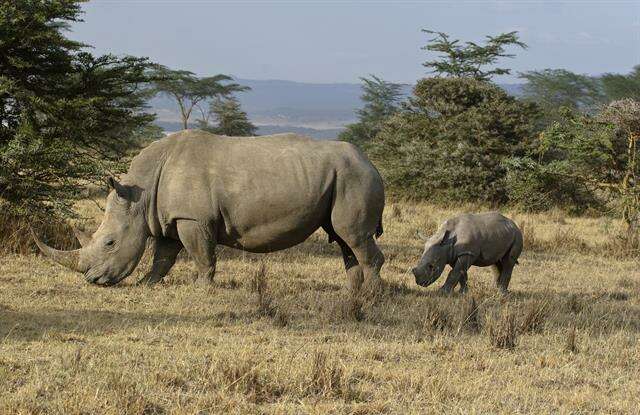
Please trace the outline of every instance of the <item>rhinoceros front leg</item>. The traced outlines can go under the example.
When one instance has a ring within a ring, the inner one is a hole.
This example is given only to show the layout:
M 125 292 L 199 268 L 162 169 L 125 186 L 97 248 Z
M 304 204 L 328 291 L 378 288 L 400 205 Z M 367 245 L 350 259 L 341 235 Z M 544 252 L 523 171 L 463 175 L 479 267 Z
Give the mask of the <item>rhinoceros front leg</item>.
M 142 278 L 136 283 L 139 285 L 152 285 L 162 280 L 173 266 L 179 253 L 182 249 L 182 244 L 178 241 L 166 238 L 159 237 L 154 239 L 154 256 L 151 270 Z
M 460 282 L 460 291 L 465 292 L 467 288 L 467 274 L 468 270 L 473 263 L 473 259 L 472 255 L 462 255 L 457 258 L 453 268 L 449 273 L 445 282 L 440 289 L 443 292 L 449 294 L 456 285 Z
M 198 222 L 191 220 L 179 220 L 177 223 L 177 230 L 180 241 L 196 264 L 198 271 L 196 282 L 200 284 L 212 284 L 215 273 L 216 263 L 215 247 L 216 249 L 215 232 L 206 228 Z

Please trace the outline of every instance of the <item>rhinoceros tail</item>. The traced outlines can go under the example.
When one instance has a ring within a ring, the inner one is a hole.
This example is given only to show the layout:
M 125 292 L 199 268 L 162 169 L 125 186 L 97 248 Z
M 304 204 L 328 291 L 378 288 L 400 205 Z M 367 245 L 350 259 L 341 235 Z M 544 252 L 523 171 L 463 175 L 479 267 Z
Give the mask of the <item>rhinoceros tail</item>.
M 375 235 L 377 239 L 378 238 L 383 234 L 383 230 L 382 217 L 381 217 L 378 222 L 378 226 L 377 224 Z

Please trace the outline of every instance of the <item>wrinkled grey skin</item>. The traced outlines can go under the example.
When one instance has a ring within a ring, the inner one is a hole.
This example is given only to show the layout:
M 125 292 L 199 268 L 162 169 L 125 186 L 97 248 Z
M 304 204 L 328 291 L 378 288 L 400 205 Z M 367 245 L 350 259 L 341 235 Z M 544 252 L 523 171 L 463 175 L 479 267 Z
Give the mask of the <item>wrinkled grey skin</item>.
M 382 233 L 381 217 L 384 206 L 384 192 L 381 177 L 369 160 L 353 146 L 343 142 L 314 140 L 291 134 L 246 138 L 223 137 L 196 130 L 186 130 L 154 142 L 133 159 L 129 170 L 120 183 L 110 177 L 111 191 L 107 199 L 105 217 L 93 236 L 76 232 L 83 248 L 73 251 L 58 251 L 47 246 L 34 236 L 41 251 L 58 262 L 84 274 L 86 281 L 102 285 L 113 285 L 125 278 L 135 269 L 144 251 L 148 237 L 153 239 L 155 251 L 152 269 L 140 282 L 150 284 L 160 281 L 172 267 L 180 251 L 184 248 L 197 265 L 199 282 L 209 283 L 213 279 L 216 264 L 215 245 L 223 245 L 251 252 L 271 252 L 291 247 L 302 242 L 321 226 L 328 233 L 330 242 L 335 241 L 339 243 L 352 288 L 358 289 L 364 278 L 377 280 L 384 258 L 373 239 Z
M 476 214 L 464 214 L 445 221 L 436 233 L 426 241 L 424 251 L 420 261 L 416 267 L 412 269 L 417 284 L 424 287 L 428 286 L 439 278 L 448 263 L 452 268 L 441 290 L 448 293 L 460 283 L 460 292 L 465 292 L 467 288 L 467 271 L 472 266 L 495 266 L 497 273 L 496 284 L 503 293 L 507 292 L 513 269 L 523 248 L 523 240 L 521 232 L 513 221 L 496 212 Z

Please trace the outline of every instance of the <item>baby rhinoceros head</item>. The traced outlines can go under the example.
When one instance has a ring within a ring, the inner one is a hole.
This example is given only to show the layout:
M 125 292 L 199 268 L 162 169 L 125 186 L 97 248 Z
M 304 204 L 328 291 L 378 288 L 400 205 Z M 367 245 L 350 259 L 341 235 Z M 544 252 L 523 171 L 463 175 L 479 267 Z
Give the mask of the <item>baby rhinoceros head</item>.
M 428 286 L 437 280 L 440 276 L 453 254 L 453 246 L 455 239 L 448 230 L 441 230 L 430 238 L 426 240 L 424 251 L 420 260 L 416 267 L 412 269 L 417 284 L 424 287 Z

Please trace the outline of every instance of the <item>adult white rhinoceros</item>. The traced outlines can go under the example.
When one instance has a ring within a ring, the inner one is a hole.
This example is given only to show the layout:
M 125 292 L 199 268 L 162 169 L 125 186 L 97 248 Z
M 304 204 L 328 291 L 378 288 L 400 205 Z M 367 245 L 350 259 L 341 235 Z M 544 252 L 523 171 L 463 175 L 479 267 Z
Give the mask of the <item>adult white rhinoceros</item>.
M 107 199 L 104 219 L 95 233 L 87 238 L 79 238 L 83 248 L 70 251 L 61 251 L 48 247 L 34 235 L 37 245 L 46 256 L 84 275 L 88 282 L 104 285 L 115 284 L 130 275 L 139 262 L 149 237 L 154 239 L 155 253 L 152 269 L 139 281 L 150 284 L 160 281 L 173 265 L 179 252 L 185 248 L 197 265 L 199 282 L 211 283 L 215 272 L 216 260 L 215 249 L 218 244 L 252 252 L 271 252 L 291 247 L 304 241 L 321 226 L 328 233 L 330 242 L 335 241 L 340 245 L 352 289 L 358 289 L 364 278 L 377 280 L 384 258 L 373 238 L 382 235 L 381 218 L 384 206 L 384 189 L 379 173 L 367 158 L 352 144 L 334 141 L 318 141 L 291 134 L 246 138 L 224 137 L 196 130 L 186 130 L 154 142 L 133 159 L 129 170 L 120 183 L 113 178 L 108 179 L 111 191 Z

